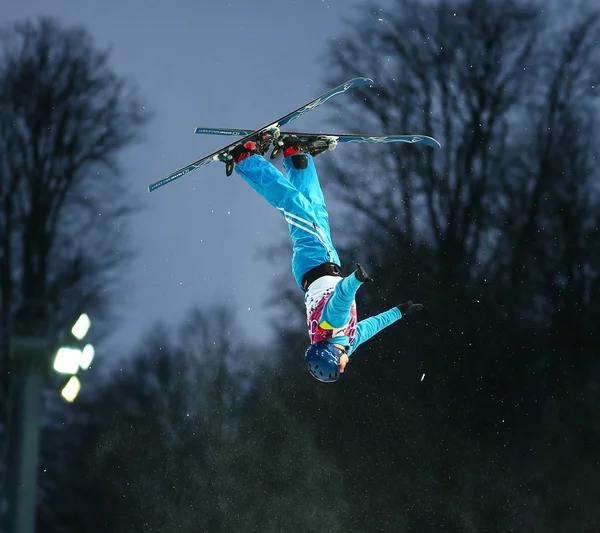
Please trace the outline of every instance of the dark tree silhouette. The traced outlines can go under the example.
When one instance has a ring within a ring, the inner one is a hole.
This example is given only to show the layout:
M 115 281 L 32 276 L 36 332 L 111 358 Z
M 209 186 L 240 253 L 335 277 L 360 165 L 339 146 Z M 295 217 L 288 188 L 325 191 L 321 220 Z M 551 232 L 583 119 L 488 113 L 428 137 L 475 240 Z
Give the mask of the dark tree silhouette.
M 127 184 L 118 173 L 118 156 L 121 151 L 141 137 L 141 128 L 147 121 L 148 115 L 133 85 L 111 70 L 108 53 L 96 49 L 89 34 L 82 28 L 64 28 L 50 18 L 36 22 L 19 23 L 3 32 L 0 51 L 0 144 L 2 155 L 0 170 L 0 237 L 2 242 L 0 260 L 0 315 L 5 319 L 25 298 L 46 299 L 53 305 L 57 324 L 74 317 L 84 305 L 99 313 L 109 301 L 116 264 L 128 256 L 125 239 L 124 216 L 131 208 L 123 194 Z
M 367 316 L 412 297 L 429 305 L 421 324 L 400 323 L 359 349 L 337 398 L 354 416 L 343 423 L 327 409 L 305 412 L 336 437 L 321 440 L 331 452 L 342 439 L 362 443 L 361 451 L 378 449 L 369 460 L 357 460 L 361 453 L 349 454 L 352 484 L 362 483 L 368 495 L 354 502 L 354 519 L 376 507 L 378 529 L 451 530 L 590 530 L 600 519 L 593 503 L 598 481 L 579 484 L 586 471 L 597 469 L 589 453 L 589 442 L 599 436 L 592 408 L 598 397 L 598 296 L 600 235 L 596 227 L 600 214 L 594 146 L 598 145 L 598 95 L 600 25 L 596 8 L 581 8 L 565 17 L 561 11 L 532 2 L 450 1 L 424 2 L 403 1 L 364 5 L 353 26 L 331 45 L 327 56 L 328 83 L 359 74 L 371 76 L 377 83 L 352 99 L 334 100 L 336 131 L 431 134 L 442 142 L 441 152 L 407 145 L 344 146 L 317 162 L 332 213 L 333 236 L 347 267 L 359 259 L 368 264 L 377 282 L 359 292 L 359 314 Z M 296 357 L 304 343 L 292 340 L 281 352 Z M 296 389 L 279 393 L 302 410 Z M 568 473 L 563 469 L 567 457 L 579 457 Z
M 43 301 L 50 305 L 57 333 L 64 331 L 83 310 L 93 315 L 95 326 L 105 325 L 119 270 L 130 254 L 126 229 L 126 216 L 132 207 L 127 195 L 127 182 L 119 174 L 119 153 L 141 137 L 140 130 L 149 118 L 134 85 L 111 70 L 108 53 L 97 49 L 87 31 L 81 28 L 65 28 L 52 19 L 44 18 L 36 22 L 22 22 L 3 28 L 0 37 L 0 372 L 2 378 L 1 394 L 8 390 L 7 326 L 26 300 Z
M 44 531 L 171 531 L 190 530 L 213 531 L 280 531 L 288 529 L 343 531 L 340 525 L 345 508 L 342 493 L 342 473 L 319 449 L 314 436 L 286 405 L 273 402 L 264 388 L 265 369 L 257 371 L 260 356 L 256 349 L 238 337 L 236 321 L 228 310 L 214 309 L 192 312 L 174 336 L 163 327 L 155 327 L 152 334 L 141 344 L 139 351 L 89 397 L 82 393 L 82 401 L 72 407 L 86 416 L 69 414 L 68 430 L 82 436 L 86 427 L 93 435 L 84 442 L 68 443 L 57 455 L 46 458 L 49 488 L 40 521 Z M 83 494 L 81 510 L 74 510 L 70 502 L 78 497 Z M 323 502 L 322 492 L 326 488 L 332 496 Z M 102 494 L 100 501 L 92 496 Z

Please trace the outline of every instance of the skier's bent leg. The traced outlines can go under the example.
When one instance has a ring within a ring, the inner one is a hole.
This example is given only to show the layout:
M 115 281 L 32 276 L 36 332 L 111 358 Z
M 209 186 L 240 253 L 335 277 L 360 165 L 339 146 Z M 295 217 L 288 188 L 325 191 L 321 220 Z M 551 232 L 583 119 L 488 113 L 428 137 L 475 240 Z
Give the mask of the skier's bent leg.
M 292 263 L 292 269 L 298 285 L 302 288 L 302 277 L 306 272 L 319 265 L 326 262 L 334 262 L 339 264 L 339 258 L 332 246 L 328 235 L 321 226 L 310 201 L 287 180 L 276 167 L 257 154 L 246 159 L 236 165 L 236 172 L 252 187 L 283 214 L 287 222 L 292 240 L 294 253 Z
M 302 153 L 303 154 L 294 155 L 287 157 L 283 160 L 283 164 L 290 183 L 297 189 L 311 202 L 320 225 L 326 231 L 330 244 L 333 246 L 330 234 L 329 218 L 323 193 L 320 184 L 313 157 L 311 155 Z M 293 157 L 305 157 L 307 161 L 307 167 L 298 169 L 294 165 Z
M 284 158 L 283 163 L 288 179 L 306 198 L 310 200 L 313 205 L 318 205 L 325 206 L 325 201 L 314 162 L 313 157 L 308 154 L 298 154 L 307 158 L 307 167 L 299 169 L 294 166 L 293 159 L 294 155 Z
M 354 272 L 341 280 L 336 286 L 333 293 L 327 303 L 323 311 L 322 319 L 333 327 L 340 327 L 350 321 L 351 309 L 357 291 L 363 283 L 358 280 Z

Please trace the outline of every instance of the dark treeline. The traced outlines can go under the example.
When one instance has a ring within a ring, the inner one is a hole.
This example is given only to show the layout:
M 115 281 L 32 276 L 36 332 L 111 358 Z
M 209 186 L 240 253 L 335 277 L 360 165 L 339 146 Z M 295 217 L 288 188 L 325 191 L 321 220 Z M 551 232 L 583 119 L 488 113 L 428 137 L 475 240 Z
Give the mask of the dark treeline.
M 84 310 L 94 317 L 94 341 L 97 345 L 115 317 L 115 297 L 130 253 L 127 241 L 127 215 L 136 207 L 128 201 L 127 184 L 119 173 L 119 154 L 137 140 L 149 118 L 134 85 L 113 71 L 106 52 L 97 48 L 86 29 L 68 28 L 49 17 L 2 27 L 0 31 L 0 411 L 0 486 L 2 490 L 1 515 L 5 510 L 8 456 L 7 427 L 16 419 L 19 379 L 28 363 L 9 356 L 9 337 L 13 326 L 35 305 L 41 303 L 51 309 L 56 344 Z M 35 330 L 35 324 L 28 324 L 26 329 Z
M 333 231 L 347 271 L 359 260 L 377 281 L 359 291 L 359 316 L 366 317 L 411 298 L 428 306 L 418 320 L 401 320 L 357 351 L 342 380 L 334 386 L 319 385 L 305 371 L 301 357 L 306 347 L 302 300 L 287 269 L 281 272 L 281 292 L 272 296 L 282 311 L 275 350 L 254 347 L 235 336 L 235 315 L 228 309 L 197 310 L 175 334 L 158 327 L 107 381 L 88 385 L 74 404 L 65 406 L 54 396 L 48 400 L 40 478 L 39 529 L 44 532 L 293 531 L 596 532 L 600 525 L 600 469 L 596 452 L 600 436 L 600 345 L 598 292 L 600 283 L 599 174 L 597 169 L 600 12 L 581 8 L 568 14 L 528 2 L 430 2 L 400 1 L 363 7 L 344 35 L 330 44 L 327 85 L 357 75 L 371 75 L 377 85 L 339 100 L 338 130 L 431 134 L 443 144 L 441 152 L 407 145 L 344 146 L 316 160 L 331 210 Z

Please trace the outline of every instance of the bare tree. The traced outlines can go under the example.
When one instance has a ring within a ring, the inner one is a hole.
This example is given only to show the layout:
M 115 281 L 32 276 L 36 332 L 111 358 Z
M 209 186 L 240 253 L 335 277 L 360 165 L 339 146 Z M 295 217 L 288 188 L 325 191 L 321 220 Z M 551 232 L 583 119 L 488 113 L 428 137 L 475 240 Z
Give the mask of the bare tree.
M 549 48 L 538 52 L 539 66 L 538 83 L 529 89 L 529 112 L 525 119 L 516 125 L 508 142 L 510 150 L 498 203 L 506 208 L 493 210 L 499 215 L 495 225 L 500 230 L 494 261 L 502 266 L 511 296 L 507 314 L 521 318 L 535 294 L 538 301 L 532 310 L 542 322 L 555 322 L 552 329 L 560 336 L 566 336 L 572 348 L 579 344 L 595 328 L 593 296 L 600 292 L 600 237 L 596 229 L 600 206 L 600 191 L 597 186 L 598 174 L 595 150 L 598 140 L 597 130 L 600 125 L 598 87 L 600 80 L 600 11 L 583 12 L 558 34 L 553 27 L 545 31 L 545 42 L 554 42 Z
M 107 305 L 112 298 L 119 267 L 129 255 L 126 237 L 126 215 L 133 209 L 127 197 L 127 183 L 119 174 L 118 158 L 121 151 L 141 137 L 141 129 L 149 117 L 132 82 L 114 73 L 109 64 L 109 54 L 96 48 L 89 33 L 81 28 L 64 28 L 52 19 L 45 18 L 35 22 L 21 22 L 3 29 L 0 35 L 0 241 L 0 331 L 5 332 L 9 317 L 28 299 L 44 300 L 52 306 L 56 327 L 63 328 L 84 309 L 93 314 L 97 324 L 107 317 Z M 2 345 L 0 361 L 5 362 L 5 349 Z
M 441 152 L 408 145 L 340 146 L 323 176 L 329 203 L 339 211 L 332 217 L 334 236 L 345 258 L 363 259 L 372 265 L 377 284 L 361 295 L 362 311 L 368 314 L 403 297 L 423 298 L 429 305 L 425 330 L 414 326 L 406 336 L 382 334 L 357 359 L 376 358 L 377 363 L 361 366 L 361 379 L 374 381 L 370 393 L 406 412 L 406 405 L 396 399 L 401 389 L 408 401 L 420 401 L 411 418 L 435 421 L 435 430 L 424 440 L 461 442 L 461 454 L 441 448 L 436 452 L 444 457 L 438 464 L 414 448 L 415 462 L 431 462 L 436 482 L 419 493 L 433 494 L 432 513 L 464 531 L 478 530 L 486 520 L 488 501 L 473 501 L 478 492 L 493 500 L 514 493 L 522 497 L 497 524 L 499 529 L 521 529 L 529 509 L 534 511 L 538 527 L 577 528 L 587 522 L 579 516 L 541 518 L 542 501 L 573 502 L 565 491 L 539 488 L 565 476 L 558 467 L 569 455 L 583 458 L 572 467 L 576 478 L 590 466 L 585 439 L 597 433 L 592 404 L 597 397 L 598 296 L 600 265 L 598 174 L 595 149 L 598 143 L 599 25 L 597 9 L 583 7 L 567 16 L 545 4 L 523 1 L 498 2 L 477 0 L 420 2 L 402 1 L 366 5 L 342 38 L 333 40 L 327 58 L 328 76 L 337 80 L 358 74 L 374 77 L 377 86 L 362 90 L 352 104 L 341 99 L 330 104 L 338 108 L 337 131 L 430 134 L 442 141 Z M 405 376 L 416 375 L 423 360 L 439 376 L 424 396 Z M 521 434 L 500 444 L 498 424 L 488 422 L 509 414 L 513 417 L 511 430 Z M 528 448 L 548 442 L 562 442 L 541 458 L 525 460 Z M 583 488 L 579 508 L 589 507 L 598 483 L 592 482 Z M 440 480 L 458 476 L 472 481 L 461 496 L 454 483 Z M 409 515 L 417 526 L 427 513 L 420 501 Z M 507 471 L 507 479 L 478 477 L 483 468 L 492 476 L 501 464 Z M 561 421 L 570 412 L 571 432 Z M 357 416 L 372 416 L 358 404 Z M 398 460 L 393 452 L 385 456 L 392 465 Z M 397 354 L 402 358 L 400 372 L 394 366 Z M 536 487 L 530 496 L 519 487 Z M 393 469 L 379 456 L 377 463 Z M 397 498 L 407 496 L 398 488 Z
M 25 297 L 48 299 L 54 306 L 59 320 L 72 316 L 87 304 L 99 312 L 108 301 L 110 282 L 118 262 L 126 256 L 124 217 L 131 208 L 124 194 L 126 183 L 119 175 L 118 154 L 141 137 L 141 128 L 149 117 L 132 83 L 110 70 L 108 53 L 96 49 L 89 34 L 81 28 L 65 29 L 53 20 L 43 19 L 37 23 L 25 22 L 3 31 L 1 40 L 0 73 L 1 99 L 0 141 L 3 155 L 0 170 L 2 208 L 0 212 L 1 262 L 1 316 L 6 317 Z
M 357 226 L 346 245 L 380 265 L 387 264 L 379 296 L 400 285 L 405 289 L 423 286 L 435 292 L 439 307 L 453 308 L 457 319 L 481 314 L 476 296 L 495 286 L 493 313 L 514 326 L 535 316 L 539 324 L 551 319 L 588 337 L 596 316 L 589 296 L 599 291 L 598 236 L 594 226 L 600 209 L 593 146 L 597 141 L 600 25 L 597 10 L 581 10 L 578 15 L 560 21 L 560 13 L 531 2 L 443 1 L 426 4 L 409 0 L 386 11 L 374 4 L 364 9 L 362 21 L 346 39 L 332 43 L 330 73 L 337 78 L 358 72 L 368 73 L 377 81 L 375 89 L 363 91 L 353 106 L 337 100 L 331 104 L 341 106 L 339 129 L 354 131 L 368 127 L 376 132 L 430 133 L 441 140 L 443 147 L 439 152 L 406 145 L 381 145 L 350 150 L 340 147 L 327 181 Z M 565 318 L 567 305 L 570 317 L 577 317 L 577 329 Z M 539 309 L 531 306 L 534 295 Z
M 408 146 L 380 145 L 368 151 L 368 172 L 363 165 L 356 167 L 351 162 L 336 166 L 335 190 L 346 204 L 376 226 L 381 234 L 402 241 L 407 249 L 424 243 L 437 258 L 438 274 L 443 275 L 460 294 L 477 273 L 485 271 L 487 234 L 492 228 L 490 206 L 500 187 L 499 163 L 503 162 L 507 149 L 505 139 L 515 119 L 523 113 L 529 92 L 527 88 L 534 78 L 534 49 L 540 37 L 541 14 L 537 9 L 514 2 L 436 2 L 433 6 L 410 1 L 383 12 L 373 6 L 364 12 L 372 23 L 356 29 L 357 33 L 339 45 L 332 46 L 334 71 L 367 71 L 376 81 L 376 89 L 364 91 L 364 99 L 342 113 L 341 124 L 346 129 L 356 130 L 358 124 L 367 124 L 376 132 L 427 133 L 440 139 L 444 147 L 439 153 Z M 365 158 L 365 154 L 347 153 L 343 159 Z
M 18 375 L 16 367 L 9 368 L 8 347 L 8 326 L 11 320 L 28 301 L 44 302 L 51 310 L 57 336 L 68 328 L 82 310 L 91 313 L 96 326 L 107 326 L 108 306 L 114 296 L 119 269 L 130 256 L 126 227 L 126 216 L 132 209 L 125 180 L 119 174 L 119 153 L 141 138 L 141 129 L 149 118 L 133 83 L 113 71 L 109 64 L 109 54 L 96 48 L 89 33 L 81 28 L 65 28 L 52 19 L 43 18 L 35 22 L 22 22 L 0 29 L 0 376 L 0 410 L 15 421 L 19 416 L 8 412 L 19 405 L 6 402 L 10 376 Z M 3 417 L 0 428 L 6 425 Z

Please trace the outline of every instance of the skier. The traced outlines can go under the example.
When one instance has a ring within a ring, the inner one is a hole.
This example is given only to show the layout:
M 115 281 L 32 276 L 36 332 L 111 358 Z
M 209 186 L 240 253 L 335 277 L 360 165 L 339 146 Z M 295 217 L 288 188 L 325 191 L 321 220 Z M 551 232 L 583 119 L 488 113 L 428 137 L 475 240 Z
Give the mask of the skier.
M 324 141 L 302 142 L 295 136 L 283 137 L 283 163 L 288 179 L 273 165 L 263 157 L 273 140 L 267 133 L 256 142 L 251 141 L 238 145 L 231 150 L 236 172 L 253 188 L 282 213 L 288 225 L 293 245 L 292 272 L 300 288 L 304 291 L 310 344 L 305 353 L 305 362 L 311 375 L 321 382 L 336 382 L 358 346 L 404 316 L 422 309 L 423 305 L 407 302 L 375 316 L 357 322 L 355 295 L 361 285 L 372 280 L 360 265 L 348 276 L 343 276 L 340 260 L 332 243 L 326 205 L 312 157 L 332 148 Z

